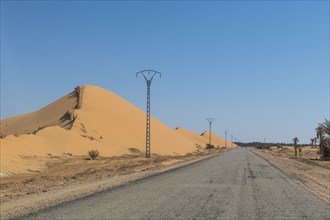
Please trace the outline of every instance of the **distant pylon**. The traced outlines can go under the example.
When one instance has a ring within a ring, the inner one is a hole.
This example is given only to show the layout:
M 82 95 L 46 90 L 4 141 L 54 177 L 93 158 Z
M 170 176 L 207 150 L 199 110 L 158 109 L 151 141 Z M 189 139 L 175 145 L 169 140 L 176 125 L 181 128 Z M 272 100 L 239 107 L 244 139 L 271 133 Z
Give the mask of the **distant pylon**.
M 225 147 L 227 147 L 227 136 L 228 130 L 224 130 L 225 134 Z
M 216 120 L 213 118 L 208 118 L 206 119 L 209 123 L 209 144 L 211 147 L 211 134 L 212 122 Z

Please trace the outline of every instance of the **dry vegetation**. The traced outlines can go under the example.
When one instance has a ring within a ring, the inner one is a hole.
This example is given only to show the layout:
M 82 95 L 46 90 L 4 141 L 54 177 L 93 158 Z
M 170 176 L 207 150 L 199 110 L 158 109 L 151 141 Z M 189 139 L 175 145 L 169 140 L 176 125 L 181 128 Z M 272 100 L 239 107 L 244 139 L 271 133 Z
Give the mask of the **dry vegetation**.
M 268 149 L 261 149 L 251 148 L 251 150 L 268 161 L 272 164 L 277 167 L 285 173 L 293 177 L 301 182 L 311 191 L 316 194 L 329 203 L 330 203 L 330 161 L 321 158 L 322 155 L 319 152 L 319 148 L 303 147 L 301 156 L 295 157 L 295 152 L 293 147 L 271 147 Z

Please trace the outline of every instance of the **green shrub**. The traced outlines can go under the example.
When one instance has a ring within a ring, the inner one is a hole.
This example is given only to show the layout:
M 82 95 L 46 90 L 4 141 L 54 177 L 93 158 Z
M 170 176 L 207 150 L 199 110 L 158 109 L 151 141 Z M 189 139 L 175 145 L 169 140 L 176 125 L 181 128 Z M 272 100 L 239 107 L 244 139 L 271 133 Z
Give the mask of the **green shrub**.
M 99 155 L 99 151 L 97 150 L 92 150 L 88 152 L 88 154 L 91 160 L 95 160 Z
M 210 144 L 206 144 L 206 149 L 214 149 L 215 148 L 214 145 Z

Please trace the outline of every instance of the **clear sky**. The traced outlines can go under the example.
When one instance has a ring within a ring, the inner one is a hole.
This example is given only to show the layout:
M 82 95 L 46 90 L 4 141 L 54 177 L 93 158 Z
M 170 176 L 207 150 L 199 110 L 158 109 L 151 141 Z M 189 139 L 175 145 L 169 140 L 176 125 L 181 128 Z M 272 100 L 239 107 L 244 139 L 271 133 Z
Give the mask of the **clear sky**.
M 265 137 L 267 142 L 291 142 L 292 138 L 297 136 L 302 142 L 309 143 L 309 139 L 315 136 L 314 130 L 318 123 L 329 117 L 329 1 L 164 1 L 160 2 L 138 1 L 1 1 L 1 119 L 37 110 L 70 92 L 78 85 L 97 85 L 116 93 L 144 110 L 146 99 L 146 85 L 143 79 L 134 78 L 136 72 L 145 69 L 154 69 L 162 73 L 164 77 L 154 79 L 152 86 L 151 114 L 173 128 L 178 126 L 201 133 L 208 128 L 207 116 L 217 119 L 213 124 L 213 131 L 224 137 L 224 129 L 240 141 L 263 141 Z

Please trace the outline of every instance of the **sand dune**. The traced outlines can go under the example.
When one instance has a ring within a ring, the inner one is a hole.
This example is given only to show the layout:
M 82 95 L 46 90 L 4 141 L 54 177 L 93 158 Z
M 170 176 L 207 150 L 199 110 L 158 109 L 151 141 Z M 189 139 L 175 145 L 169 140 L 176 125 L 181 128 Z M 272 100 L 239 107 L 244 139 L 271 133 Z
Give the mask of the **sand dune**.
M 128 148 L 137 148 L 144 152 L 145 140 L 145 112 L 130 103 L 122 98 L 106 90 L 93 86 L 87 86 L 83 88 L 84 96 L 81 109 L 75 110 L 75 114 L 78 116 L 71 130 L 78 133 L 95 142 L 105 145 L 104 147 L 113 151 L 118 154 L 126 153 Z M 156 119 L 152 117 L 151 122 L 152 133 L 151 142 L 153 147 L 151 152 L 162 154 L 174 154 L 172 153 L 184 154 L 194 150 L 193 144 Z
M 74 155 L 87 155 L 87 152 L 92 149 L 98 149 L 102 156 L 109 156 L 125 154 L 129 152 L 129 148 L 135 148 L 143 152 L 145 151 L 145 112 L 130 103 L 124 99 L 113 93 L 96 86 L 83 86 L 75 88 L 75 91 L 69 94 L 49 105 L 35 112 L 26 114 L 19 116 L 6 119 L 1 121 L 1 132 L 4 138 L 0 139 L 1 143 L 1 173 L 16 173 L 25 172 L 29 169 L 38 169 L 44 165 L 45 161 L 29 160 L 29 164 L 22 158 L 29 157 L 47 156 L 47 154 L 58 155 L 68 151 Z M 151 134 L 151 153 L 167 155 L 172 155 L 176 154 L 183 155 L 196 150 L 196 144 L 204 147 L 206 142 L 207 133 L 201 136 L 184 130 L 175 130 L 168 127 L 156 119 L 152 117 L 151 122 L 152 133 Z M 218 145 L 222 139 L 213 134 L 214 144 Z
M 204 148 L 209 142 L 209 131 L 206 131 L 200 135 L 193 131 L 191 131 L 181 128 L 176 128 L 176 130 L 177 132 L 193 142 L 194 142 L 195 146 Z M 212 140 L 212 145 L 221 147 L 225 146 L 225 140 L 220 137 L 214 133 L 212 132 L 211 138 Z M 237 145 L 228 141 L 227 142 L 227 147 L 236 147 Z
M 176 128 L 176 132 L 180 134 L 185 137 L 185 138 L 190 140 L 194 143 L 196 147 L 200 149 L 205 148 L 205 147 L 208 142 L 205 138 L 193 131 L 187 130 L 183 128 Z
M 217 146 L 221 146 L 221 147 L 225 146 L 225 140 L 216 134 L 212 132 L 211 138 L 212 140 L 212 145 Z M 207 140 L 209 140 L 209 131 L 207 131 L 203 133 L 200 135 Z M 227 148 L 234 147 L 238 146 L 237 145 L 227 140 Z

